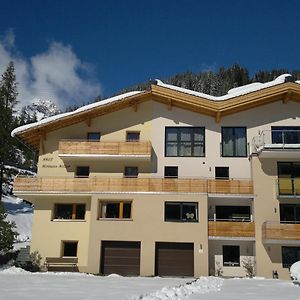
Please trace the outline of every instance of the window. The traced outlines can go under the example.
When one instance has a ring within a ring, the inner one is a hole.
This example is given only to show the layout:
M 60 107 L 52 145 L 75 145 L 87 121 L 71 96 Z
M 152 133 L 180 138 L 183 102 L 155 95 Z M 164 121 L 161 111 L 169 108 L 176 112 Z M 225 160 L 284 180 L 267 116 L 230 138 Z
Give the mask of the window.
M 53 219 L 78 220 L 84 220 L 85 218 L 85 204 L 55 204 L 54 209 L 54 214 Z
M 299 144 L 300 142 L 300 127 L 292 126 L 272 126 L 271 130 L 272 134 L 272 144 Z
M 231 266 L 236 267 L 240 266 L 240 248 L 239 246 L 227 245 L 223 245 L 223 266 Z
M 247 146 L 246 131 L 246 127 L 222 127 L 222 156 L 225 157 L 246 157 L 247 155 Z
M 62 256 L 65 257 L 76 257 L 77 255 L 77 250 L 78 242 L 76 241 L 64 241 L 63 243 L 63 247 Z
M 169 221 L 190 222 L 197 222 L 198 220 L 198 203 L 186 202 L 165 202 L 165 221 Z
M 76 169 L 76 177 L 89 177 L 89 175 L 90 171 L 89 166 L 78 166 Z
M 174 157 L 180 156 L 185 157 L 200 157 L 205 156 L 205 127 L 166 127 L 165 132 L 165 156 Z
M 229 167 L 215 167 L 215 178 L 218 179 L 229 179 Z
M 165 166 L 164 173 L 164 177 L 167 178 L 178 178 L 178 167 L 176 166 Z
M 250 206 L 216 206 L 216 218 L 217 220 L 228 221 L 250 221 Z
M 280 204 L 280 221 L 283 223 L 300 223 L 300 204 Z
M 139 141 L 140 139 L 140 132 L 126 132 L 126 141 Z
M 278 162 L 278 177 L 281 178 L 300 178 L 300 162 Z
M 138 167 L 125 167 L 124 173 L 124 177 L 134 178 L 138 177 Z
M 300 195 L 300 162 L 278 162 L 278 186 L 279 194 L 282 195 Z
M 292 264 L 300 260 L 300 247 L 293 247 L 283 246 L 282 249 L 282 262 L 283 268 L 290 268 Z
M 125 202 L 122 201 L 118 202 L 101 202 L 101 218 L 110 218 L 127 219 L 131 218 L 131 202 Z
M 89 132 L 87 135 L 88 142 L 89 141 L 100 141 L 100 136 L 101 138 L 100 132 Z

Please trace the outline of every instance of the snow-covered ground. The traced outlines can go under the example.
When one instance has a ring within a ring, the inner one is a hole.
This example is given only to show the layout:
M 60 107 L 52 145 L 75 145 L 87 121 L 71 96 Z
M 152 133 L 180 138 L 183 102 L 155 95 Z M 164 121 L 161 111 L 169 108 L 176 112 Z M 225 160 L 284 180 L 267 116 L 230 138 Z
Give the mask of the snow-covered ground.
M 5 207 L 7 214 L 8 214 L 6 219 L 10 221 L 14 221 L 16 224 L 16 231 L 20 234 L 17 238 L 17 243 L 15 243 L 14 248 L 17 249 L 24 246 L 31 241 L 31 229 L 32 221 L 33 209 L 30 205 L 23 202 L 20 198 L 13 196 L 7 196 L 3 195 L 2 201 Z
M 295 262 L 291 267 L 290 270 L 290 274 L 292 278 L 294 281 L 299 283 L 300 285 L 300 261 Z
M 202 277 L 196 281 L 188 278 L 163 278 L 123 277 L 116 275 L 112 275 L 104 277 L 74 273 L 30 273 L 13 267 L 8 269 L 0 271 L 0 281 L 1 299 L 9 300 L 28 299 L 33 300 L 40 299 L 47 300 L 54 299 L 75 300 L 79 299 L 98 300 L 119 300 L 123 299 L 134 300 L 172 300 L 189 299 L 193 300 L 197 299 L 204 300 L 211 299 L 216 300 L 220 299 L 267 300 L 287 299 L 292 300 L 300 300 L 300 287 L 292 284 L 292 281 L 286 281 L 266 279 L 224 279 L 213 277 Z

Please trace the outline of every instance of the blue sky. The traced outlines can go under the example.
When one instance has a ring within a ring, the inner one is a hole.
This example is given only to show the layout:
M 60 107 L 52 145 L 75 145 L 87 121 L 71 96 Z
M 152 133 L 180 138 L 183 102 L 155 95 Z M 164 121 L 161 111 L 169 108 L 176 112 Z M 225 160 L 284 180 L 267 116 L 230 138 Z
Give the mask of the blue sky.
M 98 94 L 107 97 L 126 87 L 155 78 L 164 78 L 177 73 L 187 71 L 216 70 L 222 66 L 227 67 L 234 63 L 238 63 L 248 68 L 251 73 L 263 69 L 281 68 L 300 69 L 299 55 L 300 51 L 299 25 L 300 15 L 300 0 L 273 1 L 261 0 L 246 1 L 242 0 L 212 1 L 192 0 L 162 1 L 154 0 L 148 1 L 138 0 L 66 1 L 53 0 L 33 1 L 11 0 L 1 2 L 0 19 L 0 72 L 2 72 L 8 59 L 13 59 L 17 62 L 22 102 L 27 103 L 33 97 L 43 97 L 58 98 L 54 101 L 63 106 L 75 102 L 89 101 Z

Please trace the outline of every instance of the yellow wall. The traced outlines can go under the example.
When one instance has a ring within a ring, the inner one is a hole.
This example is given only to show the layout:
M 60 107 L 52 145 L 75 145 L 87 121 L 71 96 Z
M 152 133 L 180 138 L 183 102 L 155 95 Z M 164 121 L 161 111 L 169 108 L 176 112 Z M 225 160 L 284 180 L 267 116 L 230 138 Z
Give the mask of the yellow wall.
M 266 220 L 279 220 L 279 202 L 276 196 L 277 161 L 273 159 L 260 160 L 256 157 L 234 158 L 225 158 L 220 156 L 221 126 L 247 126 L 247 139 L 250 150 L 253 137 L 258 135 L 263 130 L 270 130 L 272 126 L 300 126 L 299 104 L 292 102 L 285 104 L 277 102 L 222 118 L 219 124 L 213 118 L 174 107 L 170 111 L 166 105 L 152 101 L 148 101 L 138 105 L 138 111 L 128 108 L 92 119 L 90 128 L 83 122 L 48 133 L 46 139 L 42 141 L 38 167 L 38 176 L 66 176 L 73 177 L 77 165 L 90 165 L 91 176 L 123 176 L 124 166 L 139 166 L 140 176 L 164 176 L 164 166 L 178 166 L 179 176 L 215 178 L 215 166 L 229 166 L 231 178 L 254 178 L 255 201 L 243 200 L 243 204 L 250 203 L 253 208 L 256 231 L 256 245 L 254 253 L 257 261 L 257 275 L 271 277 L 273 270 L 278 270 L 281 278 L 288 278 L 287 270 L 281 268 L 281 250 L 279 245 L 265 245 L 261 238 L 261 225 Z M 209 265 L 207 228 L 208 208 L 217 204 L 212 200 L 207 200 L 206 194 L 117 194 L 63 195 L 36 195 L 23 197 L 34 202 L 35 208 L 33 223 L 31 252 L 38 249 L 43 257 L 60 255 L 62 240 L 79 240 L 78 253 L 80 270 L 99 273 L 100 247 L 101 240 L 141 241 L 141 275 L 154 275 L 155 241 L 186 242 L 194 242 L 195 276 L 208 275 Z M 58 144 L 61 139 L 85 139 L 88 132 L 101 132 L 101 141 L 125 141 L 126 131 L 141 131 L 141 140 L 148 140 L 152 141 L 153 153 L 151 161 L 120 160 L 62 159 L 58 157 Z M 206 153 L 205 157 L 165 157 L 165 126 L 205 126 L 205 143 Z M 182 223 L 164 222 L 164 201 L 195 201 L 199 203 L 200 216 L 199 223 Z M 125 221 L 98 220 L 98 208 L 100 199 L 129 199 L 133 201 L 132 212 L 133 219 Z M 61 222 L 51 221 L 51 213 L 54 203 L 65 202 L 79 202 L 84 201 L 87 205 L 87 213 L 85 222 L 71 221 Z M 219 259 L 221 242 L 211 242 L 211 253 Z M 239 199 L 227 199 L 217 199 L 222 203 L 238 203 Z M 235 275 L 244 275 L 240 267 Z M 226 273 L 232 275 L 234 270 L 228 269 Z M 249 242 L 241 242 L 242 247 L 247 246 Z M 214 264 L 212 256 L 209 264 Z

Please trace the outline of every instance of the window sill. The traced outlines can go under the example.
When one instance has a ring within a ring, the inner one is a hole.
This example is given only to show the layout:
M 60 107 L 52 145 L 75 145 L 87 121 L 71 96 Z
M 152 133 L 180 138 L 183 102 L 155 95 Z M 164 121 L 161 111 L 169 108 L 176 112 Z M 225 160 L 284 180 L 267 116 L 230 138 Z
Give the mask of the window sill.
M 76 219 L 53 219 L 50 221 L 55 222 L 86 222 L 86 220 Z
M 164 222 L 168 222 L 179 223 L 199 223 L 199 221 L 197 220 L 193 221 L 179 220 L 164 220 Z
M 240 264 L 234 263 L 230 263 L 226 264 L 223 264 L 223 267 L 240 267 Z
M 98 218 L 98 221 L 133 221 L 133 219 L 131 218 Z

